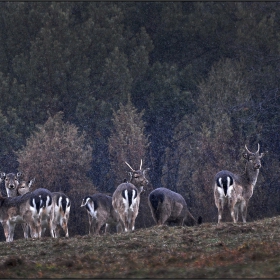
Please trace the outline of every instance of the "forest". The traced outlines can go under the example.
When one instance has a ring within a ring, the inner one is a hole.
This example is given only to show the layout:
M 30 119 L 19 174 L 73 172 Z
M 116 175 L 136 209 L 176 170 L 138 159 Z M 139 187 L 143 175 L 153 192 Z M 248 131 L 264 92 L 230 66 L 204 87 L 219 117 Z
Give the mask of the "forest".
M 246 145 L 252 153 L 258 150 L 258 143 L 264 155 L 258 179 L 248 210 L 248 222 L 280 214 L 280 165 L 280 126 L 280 2 L 157 2 L 153 1 L 147 2 L 0 2 L 0 19 L 0 171 L 7 173 L 22 171 L 26 180 L 37 178 L 33 188 L 43 187 L 53 191 L 63 191 L 71 198 L 72 204 L 69 225 L 70 235 L 87 234 L 87 215 L 80 206 L 83 196 L 99 192 L 112 194 L 117 186 L 129 175 L 126 160 L 133 168 L 138 169 L 142 158 L 144 168 L 148 168 L 149 185 L 141 198 L 140 211 L 136 221 L 136 228 L 144 228 L 154 225 L 147 203 L 148 192 L 159 187 L 165 187 L 177 192 L 185 198 L 191 212 L 195 217 L 202 216 L 205 222 L 217 223 L 217 209 L 214 203 L 213 178 L 218 171 L 226 169 L 239 174 L 244 173 L 245 165 L 242 155 Z M 1 188 L 2 196 L 6 195 L 3 182 Z

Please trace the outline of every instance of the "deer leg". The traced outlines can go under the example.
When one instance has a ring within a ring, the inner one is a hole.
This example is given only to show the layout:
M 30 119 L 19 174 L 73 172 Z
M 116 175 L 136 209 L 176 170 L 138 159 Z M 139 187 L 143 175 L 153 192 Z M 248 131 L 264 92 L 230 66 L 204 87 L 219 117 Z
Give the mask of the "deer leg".
M 234 223 L 238 222 L 236 220 L 236 216 L 235 209 L 236 201 L 234 199 L 230 199 L 229 201 L 229 205 L 230 213 Z
M 246 223 L 247 210 L 248 204 L 247 205 L 246 201 L 243 201 L 241 204 L 241 211 L 243 223 Z
M 236 222 L 238 222 L 238 214 L 240 205 L 239 204 L 235 204 L 234 208 L 235 218 Z
M 224 205 L 224 201 L 223 200 L 219 200 L 218 209 L 218 224 L 221 222 L 222 216 Z
M 9 242 L 12 242 L 13 240 L 14 233 L 15 227 L 16 224 L 12 223 L 10 223 L 8 224 L 9 230 Z
M 69 237 L 68 227 L 67 220 L 65 219 L 63 219 L 62 223 L 62 227 L 64 231 L 66 239 L 67 238 Z
M 120 233 L 124 231 L 124 226 L 122 222 L 123 221 L 119 221 L 117 224 L 116 229 L 117 229 L 117 233 Z
M 24 234 L 24 238 L 27 239 L 28 239 L 29 235 L 29 225 L 27 223 L 23 223 L 22 226 Z

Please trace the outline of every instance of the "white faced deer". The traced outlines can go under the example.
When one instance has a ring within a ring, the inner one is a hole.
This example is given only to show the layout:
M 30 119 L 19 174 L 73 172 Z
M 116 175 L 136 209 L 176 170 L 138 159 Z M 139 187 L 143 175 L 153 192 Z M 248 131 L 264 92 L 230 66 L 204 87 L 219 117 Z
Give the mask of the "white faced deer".
M 110 226 L 112 225 L 117 227 L 117 231 L 118 233 L 122 231 L 122 225 L 120 221 L 120 218 L 118 214 L 114 209 L 112 205 L 112 197 L 101 193 L 90 196 L 86 196 L 83 200 L 81 206 L 86 208 L 88 214 L 89 224 L 89 235 L 96 235 L 100 234 L 100 230 L 103 225 L 105 225 L 105 233 L 107 233 Z
M 70 209 L 71 205 L 69 197 L 64 194 L 65 193 L 57 192 L 53 192 L 51 193 L 52 197 L 52 206 L 50 222 L 51 224 L 51 234 L 53 238 L 56 238 L 60 236 L 59 233 L 59 227 L 61 227 L 65 233 L 65 237 L 69 238 L 68 226 L 68 222 L 70 213 Z
M 5 181 L 5 186 L 8 198 L 9 197 L 14 197 L 18 194 L 16 194 L 18 185 L 19 185 L 19 179 L 22 175 L 22 173 L 20 172 L 16 173 L 7 173 L 9 174 L 2 173 L 1 176 L 3 176 Z
M 139 170 L 135 170 L 126 162 L 125 162 L 131 170 L 133 172 L 129 172 L 130 176 L 130 182 L 125 182 L 119 185 L 113 194 L 112 199 L 112 204 L 116 212 L 120 215 L 120 219 L 123 225 L 125 232 L 130 231 L 134 231 L 135 227 L 135 220 L 138 214 L 140 201 L 140 195 L 144 188 L 148 183 L 148 181 L 145 176 L 145 172 L 149 170 L 149 168 L 142 171 L 142 159 L 141 161 Z
M 166 224 L 170 225 L 173 223 L 177 225 L 183 226 L 185 224 L 191 226 L 201 223 L 201 218 L 200 216 L 197 222 L 189 211 L 185 199 L 179 194 L 166 188 L 157 188 L 150 193 L 148 199 L 148 203 L 151 210 L 152 216 L 156 224 L 160 226 Z
M 249 200 L 253 193 L 254 188 L 258 178 L 259 170 L 261 167 L 261 162 L 260 160 L 264 154 L 263 153 L 259 154 L 260 145 L 258 143 L 258 150 L 254 153 L 249 151 L 245 144 L 246 152 L 242 154 L 246 161 L 245 172 L 241 175 L 231 173 L 230 171 L 224 170 L 221 171 L 216 174 L 214 180 L 214 195 L 216 207 L 218 208 L 218 223 L 221 222 L 224 206 L 227 202 L 230 210 L 230 213 L 234 223 L 238 222 L 238 213 L 240 208 L 243 223 L 246 223 L 246 219 Z

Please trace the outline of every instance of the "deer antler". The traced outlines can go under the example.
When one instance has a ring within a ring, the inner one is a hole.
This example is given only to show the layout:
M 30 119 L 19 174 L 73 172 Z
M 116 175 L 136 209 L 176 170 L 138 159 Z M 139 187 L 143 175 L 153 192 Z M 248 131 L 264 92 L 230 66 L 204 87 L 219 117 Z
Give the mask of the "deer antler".
M 125 160 L 125 162 L 132 171 L 135 172 L 135 171 Z
M 258 149 L 256 153 L 259 153 L 260 146 L 258 142 Z
M 142 166 L 142 160 L 141 158 L 140 166 L 139 170 L 141 170 Z
M 251 154 L 253 153 L 251 152 L 250 152 L 245 143 L 245 148 L 248 153 Z

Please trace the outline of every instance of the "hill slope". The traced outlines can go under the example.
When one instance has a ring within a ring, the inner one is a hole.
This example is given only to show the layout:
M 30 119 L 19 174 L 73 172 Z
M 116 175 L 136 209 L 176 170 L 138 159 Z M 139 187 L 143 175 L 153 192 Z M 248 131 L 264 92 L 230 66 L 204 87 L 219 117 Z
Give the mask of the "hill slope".
M 0 242 L 0 278 L 88 278 L 190 278 L 272 278 L 280 278 L 280 235 L 279 230 L 280 216 L 275 217 L 242 224 L 224 223 L 220 226 L 211 223 L 207 223 L 193 227 L 153 227 L 145 229 L 139 229 L 132 233 L 115 234 L 104 236 L 75 236 L 68 239 L 62 238 L 55 240 L 49 237 L 45 237 L 40 240 L 28 240 L 20 239 L 10 243 Z

